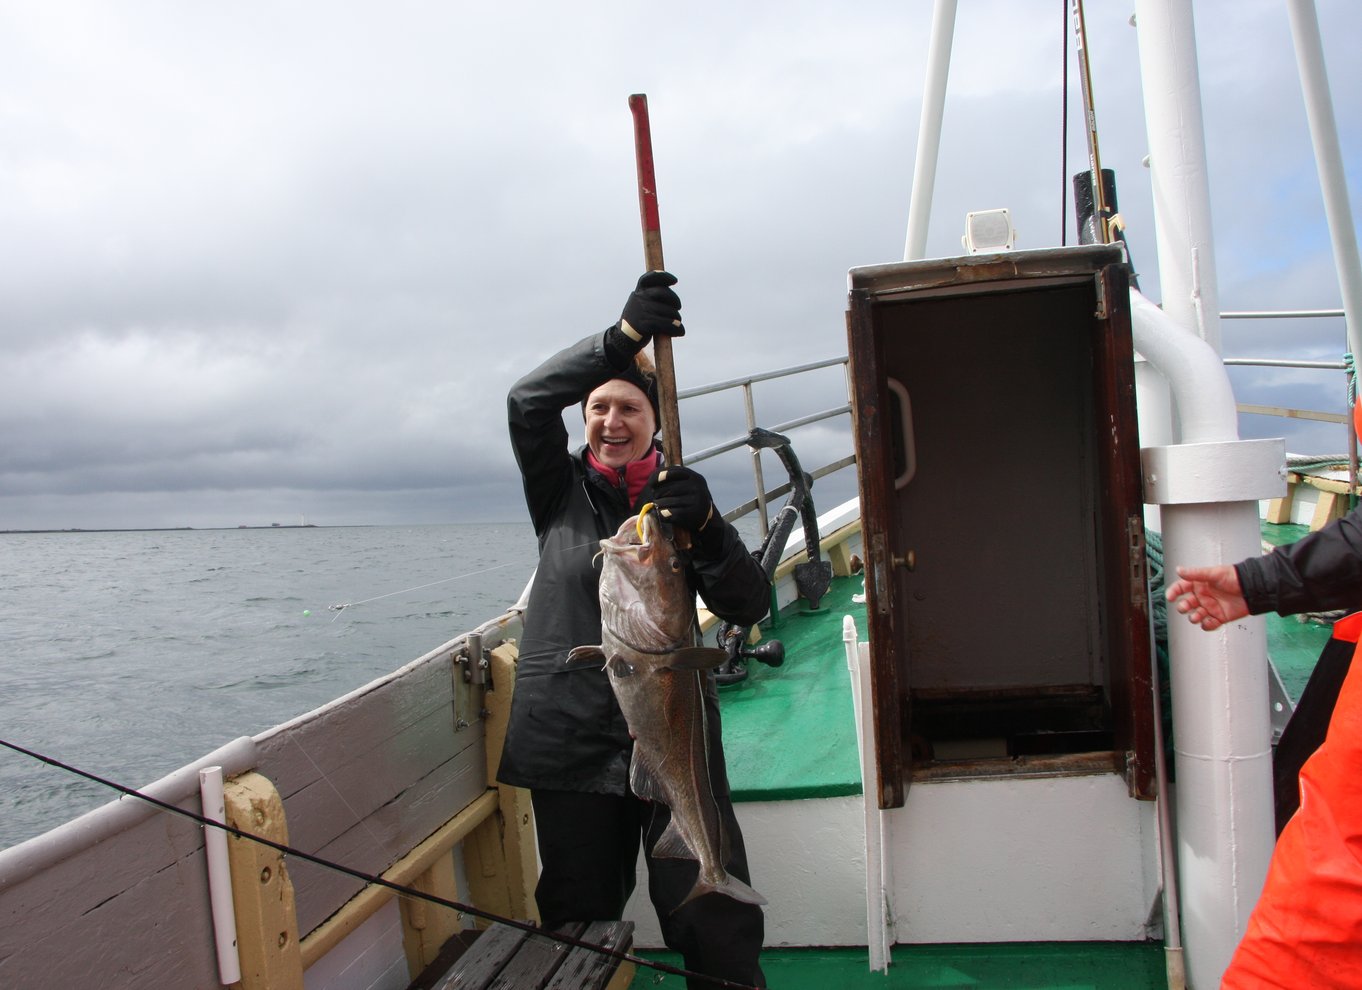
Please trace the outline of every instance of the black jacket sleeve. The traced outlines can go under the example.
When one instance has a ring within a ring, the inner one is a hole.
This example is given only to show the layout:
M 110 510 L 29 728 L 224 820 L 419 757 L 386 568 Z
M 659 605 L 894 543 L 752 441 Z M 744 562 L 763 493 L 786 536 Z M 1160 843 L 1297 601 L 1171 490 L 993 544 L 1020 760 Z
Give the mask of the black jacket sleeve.
M 1294 543 L 1277 548 L 1265 556 L 1248 559 L 1235 565 L 1245 599 L 1251 614 L 1274 612 L 1285 615 L 1308 611 L 1362 608 L 1362 506 L 1320 530 L 1310 533 Z
M 763 567 L 747 549 L 736 529 L 719 517 L 715 517 L 710 524 L 723 526 L 723 539 L 719 552 L 710 559 L 695 558 L 692 563 L 696 590 L 709 609 L 721 618 L 736 625 L 753 625 L 764 617 L 770 608 L 770 587 Z
M 508 421 L 513 450 L 522 477 L 526 501 L 537 534 L 542 535 L 574 477 L 568 435 L 562 414 L 565 409 L 580 403 L 588 391 L 608 380 L 618 371 L 606 353 L 603 333 L 587 337 L 552 356 L 516 383 L 508 395 Z

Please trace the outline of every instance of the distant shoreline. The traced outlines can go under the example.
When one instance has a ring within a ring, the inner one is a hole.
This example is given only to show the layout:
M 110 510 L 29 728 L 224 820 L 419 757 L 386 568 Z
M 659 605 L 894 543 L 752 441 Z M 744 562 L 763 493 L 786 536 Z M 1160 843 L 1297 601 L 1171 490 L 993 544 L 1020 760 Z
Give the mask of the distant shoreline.
M 325 528 L 316 524 L 297 524 L 248 525 L 209 527 L 144 527 L 122 528 L 75 528 L 19 530 L 10 529 L 0 530 L 0 535 L 119 533 L 150 532 L 179 532 L 290 529 Z

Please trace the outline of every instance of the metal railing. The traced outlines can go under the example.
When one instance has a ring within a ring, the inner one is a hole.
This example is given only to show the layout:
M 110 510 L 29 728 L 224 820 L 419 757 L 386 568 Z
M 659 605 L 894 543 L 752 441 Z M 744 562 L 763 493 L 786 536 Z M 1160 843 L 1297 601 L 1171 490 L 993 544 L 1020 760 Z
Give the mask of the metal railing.
M 1223 363 L 1227 366 L 1242 366 L 1288 368 L 1310 370 L 1341 371 L 1347 375 L 1345 386 L 1345 414 L 1287 407 L 1237 403 L 1237 411 L 1242 414 L 1251 414 L 1345 425 L 1347 438 L 1348 479 L 1350 491 L 1356 491 L 1358 478 L 1357 440 L 1350 409 L 1355 389 L 1353 362 L 1346 359 L 1335 361 L 1317 361 L 1259 358 L 1224 358 Z M 1344 309 L 1321 310 L 1231 311 L 1221 312 L 1221 318 L 1229 320 L 1315 318 L 1345 318 Z
M 688 467 L 747 445 L 750 431 L 758 426 L 753 386 L 759 383 L 781 380 L 840 365 L 843 369 L 847 403 L 766 427 L 773 432 L 782 433 L 801 427 L 851 414 L 849 370 L 849 358 L 841 357 L 771 371 L 678 391 L 678 402 L 703 396 L 741 389 L 748 432 L 683 457 Z M 788 482 L 768 490 L 765 486 L 760 450 L 749 447 L 755 497 L 724 513 L 724 518 L 731 522 L 758 510 L 762 538 L 769 532 L 768 502 L 792 491 Z M 856 463 L 854 450 L 850 455 L 837 459 L 812 470 L 804 468 L 815 481 Z
M 1345 414 L 1278 406 L 1267 406 L 1241 403 L 1237 405 L 1238 412 L 1312 421 L 1346 424 L 1351 422 L 1351 417 Z M 1339 371 L 1350 372 L 1350 363 L 1341 359 L 1337 361 L 1315 361 L 1262 358 L 1224 358 L 1223 363 L 1227 366 L 1247 366 Z M 1234 311 L 1221 312 L 1221 319 L 1234 320 L 1313 318 L 1341 318 L 1345 315 L 1342 309 L 1322 310 Z

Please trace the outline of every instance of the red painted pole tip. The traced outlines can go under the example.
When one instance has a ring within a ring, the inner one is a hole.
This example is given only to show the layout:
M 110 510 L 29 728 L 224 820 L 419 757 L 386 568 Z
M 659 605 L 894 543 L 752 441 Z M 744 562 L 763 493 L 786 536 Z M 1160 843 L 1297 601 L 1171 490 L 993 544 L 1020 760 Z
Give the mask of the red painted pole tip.
M 629 105 L 634 117 L 636 160 L 642 227 L 645 235 L 660 232 L 660 220 L 657 202 L 654 164 L 646 94 L 634 94 L 629 97 Z

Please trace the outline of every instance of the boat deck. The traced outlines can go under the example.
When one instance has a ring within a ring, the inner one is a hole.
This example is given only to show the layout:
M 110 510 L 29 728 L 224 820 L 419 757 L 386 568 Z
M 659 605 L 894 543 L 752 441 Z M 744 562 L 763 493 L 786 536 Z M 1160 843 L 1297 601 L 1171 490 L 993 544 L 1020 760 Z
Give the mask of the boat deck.
M 818 613 L 805 613 L 797 603 L 783 609 L 779 624 L 763 631 L 766 638 L 780 639 L 786 648 L 786 664 L 776 669 L 752 663 L 747 681 L 720 690 L 730 787 L 737 802 L 855 795 L 861 792 L 850 683 L 842 639 L 842 617 L 852 615 L 862 638 L 866 629 L 865 604 L 851 601 L 862 589 L 862 576 L 835 577 Z M 869 972 L 866 948 L 768 948 L 761 956 L 768 985 L 786 990 L 881 988 L 1093 988 L 1135 990 L 1166 986 L 1163 947 L 1158 943 L 1062 943 L 1056 942 L 953 945 L 895 945 L 888 975 Z M 640 968 L 631 985 L 632 990 L 683 988 L 683 979 Z M 681 966 L 680 957 L 670 952 L 640 951 L 639 955 Z
M 851 601 L 862 589 L 861 575 L 834 578 L 818 612 L 808 613 L 797 603 L 787 606 L 774 626 L 763 625 L 763 638 L 781 640 L 787 655 L 780 669 L 750 662 L 747 680 L 720 689 L 726 759 L 734 801 L 767 801 L 857 795 L 861 790 L 853 705 L 842 637 L 842 616 L 852 615 L 862 638 L 866 635 L 865 604 Z
M 778 624 L 763 634 L 784 642 L 787 662 L 777 670 L 753 662 L 747 681 L 721 690 L 730 784 L 737 801 L 764 801 L 860 794 L 851 694 L 842 641 L 842 617 L 850 614 L 865 637 L 865 604 L 851 601 L 862 589 L 861 575 L 834 579 L 818 613 L 804 613 L 796 603 L 783 610 Z M 1048 942 L 1034 943 L 895 945 L 887 975 L 868 972 L 866 948 L 768 948 L 762 955 L 768 984 L 786 990 L 880 988 L 1093 988 L 1131 990 L 1166 986 L 1164 947 L 1158 942 Z M 1297 700 L 1329 634 L 1329 626 L 1276 615 L 1266 617 L 1270 656 L 1291 699 Z M 1291 542 L 1308 532 L 1309 526 L 1263 523 L 1263 541 L 1275 545 Z M 631 986 L 635 990 L 684 986 L 680 978 L 640 968 Z M 681 965 L 680 957 L 669 952 L 641 951 L 639 955 Z M 840 710 L 846 717 L 829 718 Z
M 893 948 L 891 967 L 886 974 L 868 972 L 865 949 L 768 949 L 762 953 L 762 966 L 768 985 L 781 990 L 935 990 L 939 988 L 969 988 L 975 990 L 1140 990 L 1167 986 L 1163 946 L 1155 943 L 1010 943 L 979 945 L 900 945 Z M 629 990 L 680 990 L 686 985 L 680 977 L 639 968 Z M 680 957 L 672 953 L 640 952 L 641 956 L 680 966 Z

